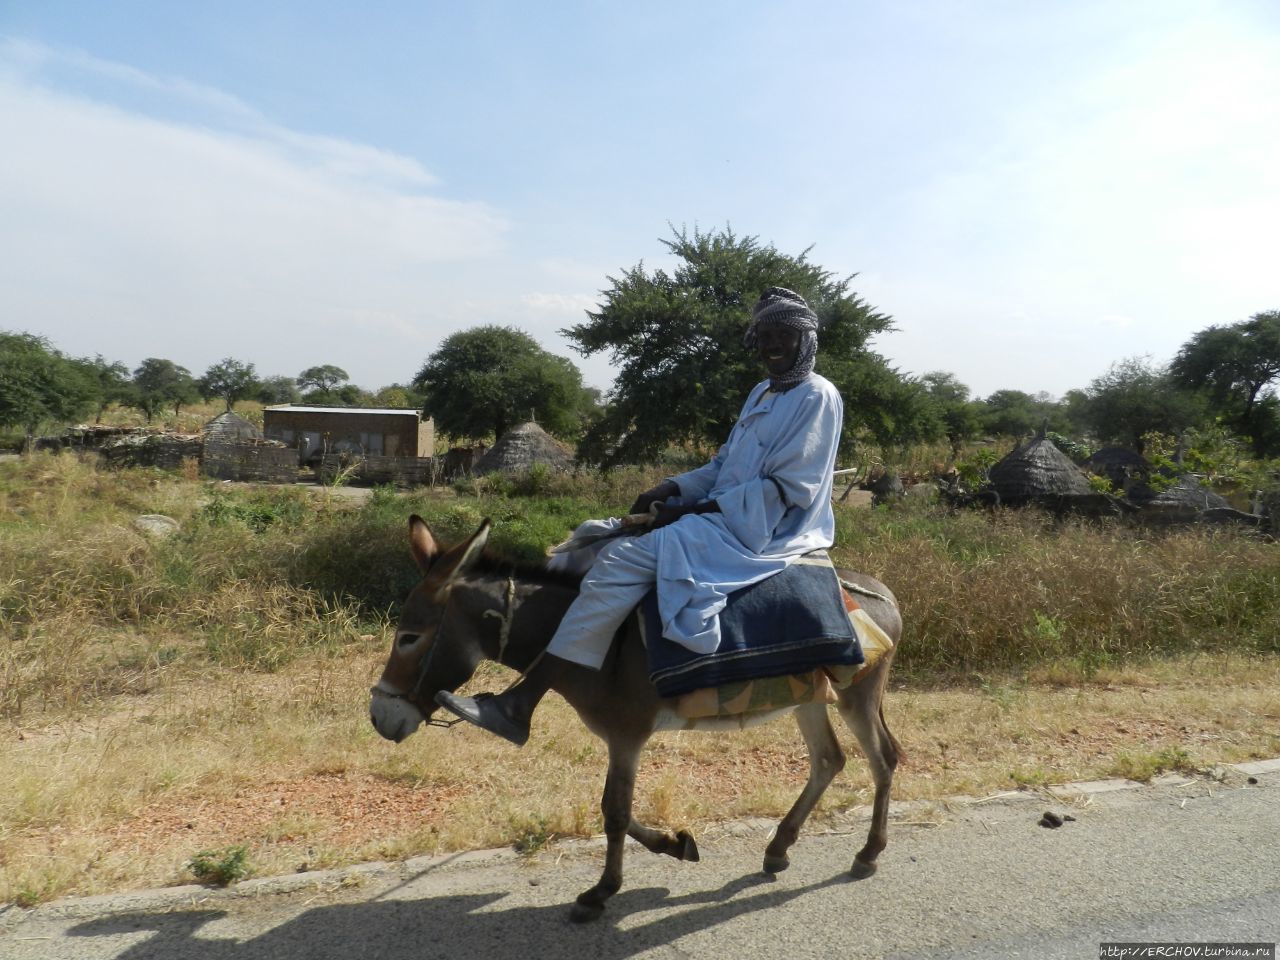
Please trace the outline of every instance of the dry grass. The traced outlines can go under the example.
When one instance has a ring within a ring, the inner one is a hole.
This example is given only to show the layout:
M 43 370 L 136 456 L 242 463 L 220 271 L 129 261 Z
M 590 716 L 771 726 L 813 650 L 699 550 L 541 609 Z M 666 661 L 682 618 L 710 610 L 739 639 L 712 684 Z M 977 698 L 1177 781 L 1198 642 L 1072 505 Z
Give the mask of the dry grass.
M 961 676 L 1061 662 L 1076 676 L 1162 654 L 1234 651 L 1273 655 L 1280 651 L 1280 552 L 1274 544 L 1232 531 L 1192 528 L 1150 533 L 1116 524 L 1057 522 L 1034 512 L 956 513 L 919 508 L 841 513 L 836 562 L 877 575 L 895 590 L 911 630 L 912 642 L 905 647 L 896 669 L 920 679 Z
M 520 752 L 473 729 L 425 730 L 398 747 L 377 737 L 367 720 L 367 688 L 381 666 L 382 652 L 369 649 L 321 661 L 297 661 L 268 676 L 218 667 L 174 677 L 147 694 L 119 693 L 78 714 L 9 724 L 0 751 L 0 778 L 12 787 L 0 799 L 0 901 L 32 902 L 59 896 L 191 881 L 184 865 L 197 851 L 245 844 L 252 870 L 261 875 L 432 852 L 523 843 L 532 847 L 557 837 L 596 834 L 605 752 L 556 697 L 543 706 L 531 744 Z M 902 687 L 891 692 L 886 713 L 908 752 L 894 791 L 897 799 L 931 799 L 1105 776 L 1146 776 L 1161 769 L 1203 767 L 1280 753 L 1280 663 L 1202 656 L 1101 673 L 1090 684 L 1063 686 L 1056 675 L 1010 677 L 1001 682 L 936 690 Z M 642 766 L 636 804 L 639 817 L 669 827 L 701 827 L 731 817 L 781 815 L 799 793 L 808 769 L 802 742 L 789 722 L 728 736 L 665 734 L 655 738 Z M 826 796 L 818 816 L 869 802 L 871 786 L 864 765 L 855 760 Z M 475 684 L 492 689 L 506 678 L 494 667 Z M 850 734 L 840 732 L 847 749 L 856 755 Z
M 144 470 L 105 472 L 72 456 L 42 456 L 0 465 L 0 783 L 0 900 L 21 902 L 190 880 L 185 864 L 198 852 L 246 845 L 250 870 L 263 874 L 429 852 L 517 843 L 524 849 L 597 831 L 604 751 L 555 697 L 540 713 L 535 737 L 523 752 L 472 729 L 426 730 L 399 747 L 377 738 L 367 719 L 367 694 L 390 640 L 388 619 L 414 577 L 403 543 L 405 515 L 421 512 L 448 538 L 470 532 L 483 516 L 495 517 L 495 538 L 508 549 L 532 556 L 582 518 L 614 508 L 649 477 L 555 479 L 539 499 L 498 487 L 474 496 L 377 493 L 360 507 L 283 491 L 243 491 Z M 1280 621 L 1279 558 L 1274 544 L 1196 531 L 1149 537 L 1119 528 L 1058 525 L 1029 514 L 951 516 L 935 510 L 845 511 L 841 511 L 840 562 L 878 574 L 898 592 L 909 628 L 886 712 L 908 751 L 895 796 L 927 799 L 1107 775 L 1140 776 L 1280 753 L 1275 622 Z M 666 734 L 655 739 L 641 772 L 637 815 L 675 828 L 748 815 L 779 816 L 806 779 L 804 748 L 792 726 L 784 722 L 728 738 Z M 870 784 L 862 764 L 853 763 L 824 800 L 823 812 L 867 802 Z M 166 513 L 181 522 L 181 534 L 166 541 L 148 540 L 130 525 L 139 513 Z M 499 687 L 508 675 L 496 666 L 478 674 L 476 688 Z

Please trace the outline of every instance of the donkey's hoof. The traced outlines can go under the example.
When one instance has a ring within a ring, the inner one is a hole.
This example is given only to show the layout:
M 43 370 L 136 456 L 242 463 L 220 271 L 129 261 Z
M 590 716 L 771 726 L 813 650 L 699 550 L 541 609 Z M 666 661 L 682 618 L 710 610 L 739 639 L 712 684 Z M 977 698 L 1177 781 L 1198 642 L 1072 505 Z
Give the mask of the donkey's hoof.
M 786 870 L 790 865 L 790 861 L 788 855 L 772 855 L 766 854 L 763 864 L 763 872 L 770 874 L 776 874 Z
M 677 833 L 676 838 L 682 845 L 678 857 L 681 861 L 694 862 L 700 862 L 700 854 L 694 837 L 686 831 L 681 830 Z
M 604 905 L 600 903 L 585 903 L 580 900 L 573 904 L 570 913 L 570 921 L 576 924 L 589 922 L 597 919 L 604 913 Z
M 877 868 L 877 863 L 865 861 L 855 858 L 850 869 L 850 877 L 855 880 L 860 880 L 868 878 L 876 872 Z

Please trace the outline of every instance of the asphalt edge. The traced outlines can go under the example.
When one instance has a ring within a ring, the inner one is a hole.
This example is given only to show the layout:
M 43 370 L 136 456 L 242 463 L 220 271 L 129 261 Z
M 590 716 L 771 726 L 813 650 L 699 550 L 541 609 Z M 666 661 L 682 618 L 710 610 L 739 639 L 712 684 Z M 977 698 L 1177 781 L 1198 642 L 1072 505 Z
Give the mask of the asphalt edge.
M 400 882 L 441 870 L 521 861 L 524 856 L 509 847 L 410 858 L 403 861 L 375 861 L 339 868 L 249 879 L 224 888 L 192 884 L 112 894 L 63 898 L 27 908 L 12 903 L 0 904 L 0 936 L 29 919 L 48 918 L 74 919 L 202 906 L 233 900 L 359 887 L 371 881 Z M 892 802 L 890 815 L 901 823 L 914 813 L 939 807 L 969 808 L 991 803 L 1013 803 L 1076 802 L 1100 794 L 1162 786 L 1177 786 L 1195 783 L 1197 779 L 1177 774 L 1167 774 L 1145 782 L 1117 778 L 1052 785 L 1043 788 L 1006 791 L 983 797 L 960 796 L 931 800 Z M 1214 766 L 1202 779 L 1222 782 L 1233 774 L 1255 783 L 1258 776 L 1280 773 L 1280 758 Z M 751 818 L 717 824 L 709 832 L 712 837 L 767 836 L 777 824 L 774 818 Z M 839 834 L 870 816 L 870 806 L 860 806 L 841 811 L 814 834 Z M 569 854 L 603 849 L 604 836 L 557 841 L 555 849 Z

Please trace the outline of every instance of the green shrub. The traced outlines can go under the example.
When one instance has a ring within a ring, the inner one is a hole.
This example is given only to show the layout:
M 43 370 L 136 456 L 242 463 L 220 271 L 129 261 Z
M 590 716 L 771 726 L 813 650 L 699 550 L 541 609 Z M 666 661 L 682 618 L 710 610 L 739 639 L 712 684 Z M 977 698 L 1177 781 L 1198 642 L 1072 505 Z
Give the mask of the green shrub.
M 227 886 L 248 876 L 249 872 L 247 847 L 240 845 L 213 850 L 207 850 L 196 853 L 185 866 L 198 882 L 218 886 Z
M 245 492 L 238 491 L 234 494 L 215 487 L 201 511 L 201 518 L 211 525 L 242 523 L 256 533 L 262 533 L 270 527 L 279 524 L 291 528 L 300 524 L 310 511 L 302 493 L 287 489 L 283 490 L 262 489 Z

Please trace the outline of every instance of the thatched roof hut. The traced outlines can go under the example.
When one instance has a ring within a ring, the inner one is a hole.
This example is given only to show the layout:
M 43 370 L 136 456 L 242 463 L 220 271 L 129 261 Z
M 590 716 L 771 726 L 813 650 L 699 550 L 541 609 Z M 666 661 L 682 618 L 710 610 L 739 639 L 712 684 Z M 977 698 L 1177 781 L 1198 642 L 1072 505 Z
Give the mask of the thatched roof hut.
M 1130 448 L 1119 446 L 1108 446 L 1100 449 L 1093 453 L 1084 463 L 1084 467 L 1096 471 L 1115 466 L 1149 470 L 1150 466 L 1143 456 Z
M 1154 524 L 1208 523 L 1255 527 L 1264 526 L 1264 518 L 1233 509 L 1225 499 L 1201 483 L 1194 474 L 1185 474 L 1174 485 L 1160 492 L 1141 504 L 1140 518 L 1143 523 Z
M 1110 446 L 1098 450 L 1084 462 L 1083 469 L 1092 474 L 1106 477 L 1116 491 L 1123 491 L 1124 495 L 1140 500 L 1149 499 L 1153 494 L 1147 484 L 1151 471 L 1151 466 L 1142 455 L 1129 448 L 1120 446 Z
M 1185 474 L 1174 485 L 1156 494 L 1145 506 L 1159 509 L 1178 508 L 1200 511 L 1231 507 L 1227 500 L 1202 484 L 1195 475 Z
M 1110 446 L 1099 449 L 1088 457 L 1082 467 L 1092 473 L 1110 477 L 1127 475 L 1129 476 L 1148 475 L 1151 468 L 1147 460 L 1135 450 L 1120 446 Z
M 574 454 L 569 448 L 549 435 L 533 420 L 508 430 L 484 455 L 475 465 L 473 471 L 477 476 L 495 472 L 523 472 L 538 463 L 559 471 L 570 469 L 574 462 Z
M 228 411 L 212 419 L 203 426 L 202 435 L 206 441 L 238 442 L 248 440 L 262 440 L 264 435 L 262 429 L 234 412 Z
M 988 474 L 990 486 L 1003 503 L 1023 503 L 1034 500 L 1075 496 L 1089 496 L 1092 492 L 1087 480 L 1079 468 L 1046 437 L 1041 435 L 1013 451 L 989 469 Z

